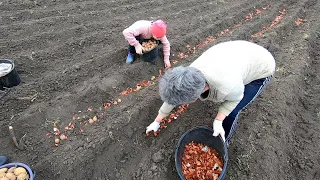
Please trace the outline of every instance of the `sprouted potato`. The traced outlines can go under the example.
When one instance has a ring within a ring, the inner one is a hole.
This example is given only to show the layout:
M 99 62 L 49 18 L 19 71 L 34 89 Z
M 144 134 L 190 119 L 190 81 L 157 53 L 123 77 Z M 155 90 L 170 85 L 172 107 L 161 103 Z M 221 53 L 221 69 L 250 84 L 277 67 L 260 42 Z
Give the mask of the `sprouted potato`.
M 153 48 L 157 46 L 157 41 L 153 39 L 150 40 L 146 42 L 142 42 L 142 46 L 144 51 L 149 51 L 153 49 Z
M 10 169 L 6 168 L 1 168 L 0 171 L 0 180 L 29 180 L 29 175 L 26 169 L 22 167 L 11 167 Z

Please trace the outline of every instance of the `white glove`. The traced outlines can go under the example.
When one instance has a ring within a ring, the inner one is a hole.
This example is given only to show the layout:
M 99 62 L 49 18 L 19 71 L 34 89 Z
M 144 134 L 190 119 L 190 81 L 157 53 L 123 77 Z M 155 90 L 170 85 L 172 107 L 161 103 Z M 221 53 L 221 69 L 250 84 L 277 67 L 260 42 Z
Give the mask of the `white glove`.
M 223 121 L 219 120 L 214 120 L 213 123 L 213 129 L 214 133 L 213 131 L 213 136 L 218 136 L 220 134 L 223 140 L 225 141 L 225 133 L 224 129 L 222 125 Z
M 158 131 L 158 130 L 160 127 L 160 122 L 155 121 L 151 123 L 146 129 L 146 134 L 149 132 L 154 131 L 154 132 Z

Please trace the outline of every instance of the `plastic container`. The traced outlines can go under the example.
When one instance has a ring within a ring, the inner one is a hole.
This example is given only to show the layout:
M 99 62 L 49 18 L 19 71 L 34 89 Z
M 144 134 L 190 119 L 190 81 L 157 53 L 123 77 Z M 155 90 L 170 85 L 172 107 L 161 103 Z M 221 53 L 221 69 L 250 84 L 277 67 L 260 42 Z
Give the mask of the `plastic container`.
M 226 174 L 227 169 L 228 157 L 228 152 L 227 147 L 222 138 L 219 136 L 216 137 L 212 136 L 213 132 L 214 131 L 210 128 L 204 126 L 200 126 L 189 130 L 181 137 L 178 143 L 175 153 L 175 164 L 177 172 L 181 180 L 185 180 L 184 176 L 182 172 L 182 159 L 184 151 L 186 145 L 193 141 L 194 142 L 200 143 L 207 146 L 215 149 L 222 158 L 223 158 L 224 166 L 218 180 L 223 180 Z
M 28 165 L 27 165 L 23 163 L 18 162 L 15 162 L 11 163 L 5 164 L 1 166 L 0 165 L 0 169 L 3 168 L 8 168 L 8 169 L 12 167 L 22 167 L 26 169 L 29 175 L 29 180 L 34 180 L 35 176 L 35 174 Z
M 0 90 L 4 90 L 4 87 L 9 88 L 19 85 L 21 81 L 19 76 L 15 68 L 13 61 L 8 59 L 0 59 L 0 64 L 3 63 L 7 63 L 12 65 L 10 72 L 3 74 L 0 71 Z
M 144 50 L 142 55 L 140 56 L 142 60 L 146 62 L 155 63 L 158 58 L 159 54 L 159 41 L 156 41 L 157 43 L 155 47 L 154 48 L 147 51 Z M 148 40 L 143 40 L 143 42 L 146 42 L 150 40 Z

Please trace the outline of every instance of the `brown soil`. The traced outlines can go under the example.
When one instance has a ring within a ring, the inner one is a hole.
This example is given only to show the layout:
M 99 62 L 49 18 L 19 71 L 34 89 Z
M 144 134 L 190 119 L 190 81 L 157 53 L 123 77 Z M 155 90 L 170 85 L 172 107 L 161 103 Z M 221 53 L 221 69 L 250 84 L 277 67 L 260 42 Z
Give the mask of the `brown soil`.
M 174 121 L 156 137 L 144 135 L 145 127 L 153 121 L 162 102 L 158 96 L 157 78 L 154 85 L 143 88 L 137 92 L 124 96 L 119 94 L 128 87 L 134 87 L 143 79 L 149 80 L 153 76 L 157 76 L 164 63 L 160 60 L 154 65 L 137 59 L 132 65 L 125 65 L 127 43 L 122 36 L 122 30 L 137 20 L 142 19 L 152 20 L 160 18 L 168 22 L 168 36 L 172 49 L 172 60 L 179 60 L 174 66 L 185 65 L 194 60 L 209 47 L 219 42 L 238 39 L 251 40 L 267 48 L 274 54 L 277 64 L 277 70 L 272 81 L 259 98 L 242 112 L 237 130 L 229 147 L 229 159 L 227 179 L 320 179 L 320 77 L 317 71 L 320 67 L 320 17 L 320 0 L 276 0 L 268 1 L 228 0 L 208 1 L 204 0 L 152 1 L 143 0 L 137 2 L 126 0 L 108 1 L 90 0 L 84 1 L 76 0 L 2 0 L 0 4 L 0 58 L 8 58 L 14 60 L 22 81 L 19 86 L 0 93 L 0 154 L 9 156 L 11 161 L 19 161 L 30 165 L 35 172 L 37 179 L 135 179 L 178 180 L 174 164 L 174 153 L 176 144 L 183 133 L 190 128 L 202 125 L 212 126 L 212 121 L 217 111 L 217 104 L 209 102 L 197 102 L 190 105 L 184 114 Z M 59 120 L 61 128 L 73 121 L 72 116 L 89 116 L 98 115 L 98 121 L 83 127 L 84 133 L 77 131 L 68 135 L 68 139 L 58 147 L 54 147 L 54 138 L 45 135 L 53 128 L 52 121 Z M 8 130 L 9 125 L 14 126 L 18 139 L 24 135 L 25 150 L 18 150 L 11 141 Z M 102 104 L 120 98 L 122 102 L 104 109 Z M 186 56 L 178 58 L 179 52 L 183 52 Z M 295 24 L 298 18 L 302 18 L 301 24 Z

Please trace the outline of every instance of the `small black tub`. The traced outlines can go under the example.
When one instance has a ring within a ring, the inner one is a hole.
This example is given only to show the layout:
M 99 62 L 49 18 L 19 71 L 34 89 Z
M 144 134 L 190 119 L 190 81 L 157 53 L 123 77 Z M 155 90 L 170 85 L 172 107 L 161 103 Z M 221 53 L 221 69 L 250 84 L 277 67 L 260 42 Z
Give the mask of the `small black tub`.
M 8 64 L 12 66 L 11 67 L 8 71 L 8 69 L 5 70 L 1 68 L 0 68 L 0 71 L 3 70 L 0 73 L 0 90 L 4 90 L 6 88 L 11 88 L 11 87 L 19 85 L 21 81 L 19 76 L 15 68 L 14 63 L 12 60 L 6 59 L 0 59 L 0 65 L 1 67 L 1 64 L 4 65 Z
M 147 51 L 144 50 L 142 55 L 140 56 L 142 60 L 146 62 L 155 63 L 157 61 L 159 54 L 159 42 L 160 41 L 156 40 L 156 46 L 154 48 Z M 148 40 L 144 40 L 141 42 L 146 42 L 150 40 Z
M 193 141 L 193 142 L 200 143 L 209 147 L 214 148 L 223 159 L 224 165 L 224 166 L 218 180 L 223 180 L 225 177 L 227 170 L 228 156 L 228 152 L 227 147 L 223 140 L 220 136 L 215 137 L 211 134 L 213 134 L 213 130 L 212 129 L 205 126 L 199 126 L 201 127 L 196 127 L 187 131 L 180 139 L 177 146 L 175 153 L 175 164 L 177 172 L 181 180 L 185 180 L 184 176 L 182 172 L 182 159 L 185 148 L 186 145 Z

